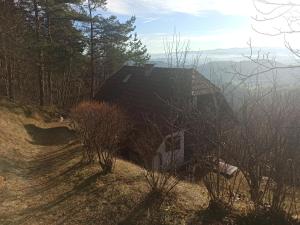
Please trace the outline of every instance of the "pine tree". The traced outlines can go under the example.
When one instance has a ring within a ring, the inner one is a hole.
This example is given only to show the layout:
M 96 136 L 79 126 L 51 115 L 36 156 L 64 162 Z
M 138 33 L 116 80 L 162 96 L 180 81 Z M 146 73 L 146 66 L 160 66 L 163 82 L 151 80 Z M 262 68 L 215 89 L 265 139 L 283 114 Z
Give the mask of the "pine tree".
M 90 73 L 90 80 L 91 78 L 90 85 L 90 96 L 91 100 L 94 96 L 95 92 L 95 28 L 95 23 L 97 20 L 97 16 L 95 15 L 96 11 L 100 9 L 104 9 L 104 8 L 106 4 L 106 0 L 89 0 L 86 2 L 88 3 L 83 5 L 83 9 L 87 19 L 86 19 L 85 23 L 89 24 L 88 25 L 88 28 L 86 30 L 88 34 L 89 38 L 88 47 L 89 45 L 89 53 L 90 61 L 89 65 Z
M 71 0 L 62 2 L 58 0 L 46 0 L 43 2 L 43 6 L 45 13 L 44 32 L 45 34 L 46 68 L 45 68 L 47 76 L 47 88 L 48 100 L 51 105 L 53 101 L 53 92 L 52 88 L 53 86 L 52 77 L 62 75 L 60 74 L 65 74 L 69 75 L 71 73 L 72 65 L 71 65 L 74 60 L 76 55 L 78 56 L 82 54 L 84 46 L 83 43 L 84 39 L 80 31 L 76 29 L 74 25 L 74 21 L 82 17 L 79 13 L 75 11 L 71 5 L 78 5 L 82 2 L 75 0 Z
M 53 76 L 57 76 L 57 80 L 66 79 L 71 72 L 71 63 L 74 59 L 74 55 L 81 56 L 84 48 L 83 41 L 84 38 L 79 30 L 75 27 L 74 22 L 82 17 L 79 13 L 74 10 L 74 5 L 80 6 L 81 1 L 73 0 L 66 1 L 52 0 L 24 0 L 19 3 L 26 15 L 26 21 L 31 27 L 35 34 L 33 40 L 29 43 L 29 47 L 33 53 L 34 63 L 37 67 L 37 71 L 39 91 L 39 99 L 40 105 L 44 105 L 46 95 L 47 93 L 48 101 L 51 105 L 53 101 Z M 69 89 L 65 86 L 63 90 L 57 90 L 57 97 L 62 95 L 60 94 L 63 92 Z
M 147 49 L 145 45 L 143 45 L 142 41 L 137 37 L 137 33 L 135 33 L 134 36 L 133 40 L 131 41 L 129 45 L 128 58 L 130 60 L 136 65 L 142 65 L 146 63 L 150 59 L 150 55 L 147 53 Z
M 95 28 L 96 35 L 95 44 L 95 54 L 97 57 L 97 64 L 102 68 L 97 68 L 102 71 L 101 75 L 104 80 L 111 75 L 129 60 L 133 61 L 137 65 L 141 65 L 145 63 L 149 60 L 149 56 L 146 48 L 138 38 L 136 34 L 132 35 L 135 29 L 135 25 L 134 25 L 136 18 L 132 17 L 123 23 L 121 23 L 115 16 L 111 16 L 107 18 L 99 17 L 98 16 L 97 21 Z
M 133 17 L 124 22 L 120 22 L 116 16 L 104 17 L 99 14 L 99 9 L 104 9 L 106 0 L 68 0 L 64 1 L 58 0 L 1 0 L 0 5 L 0 95 L 6 95 L 12 100 L 16 99 L 42 105 L 53 104 L 67 106 L 87 96 L 93 97 L 96 86 L 96 80 L 102 81 L 111 75 L 129 60 L 133 61 L 138 65 L 145 63 L 149 58 L 146 48 L 134 33 L 135 27 L 135 18 Z M 87 74 L 90 80 L 86 80 Z
M 28 68 L 26 64 L 24 56 L 26 52 L 26 43 L 28 40 L 30 32 L 28 27 L 25 22 L 25 18 L 22 12 L 15 2 L 10 0 L 4 0 L 0 2 L 0 94 L 1 94 L 5 94 L 10 100 L 14 100 L 17 96 L 16 89 L 22 90 L 22 84 L 23 80 L 22 73 L 24 74 Z M 3 93 L 1 91 L 1 90 L 7 90 Z

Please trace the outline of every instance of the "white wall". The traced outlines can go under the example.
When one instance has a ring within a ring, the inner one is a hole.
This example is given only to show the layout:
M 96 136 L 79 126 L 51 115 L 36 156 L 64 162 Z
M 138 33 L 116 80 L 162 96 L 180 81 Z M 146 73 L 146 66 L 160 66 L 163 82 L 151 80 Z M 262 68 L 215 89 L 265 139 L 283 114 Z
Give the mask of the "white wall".
M 165 137 L 163 142 L 159 147 L 157 151 L 157 155 L 154 158 L 152 163 L 153 167 L 153 169 L 158 169 L 161 167 L 160 164 L 159 154 L 161 155 L 162 163 L 162 168 L 167 168 L 170 163 L 170 162 L 172 159 L 172 154 L 174 155 L 175 161 L 177 167 L 183 164 L 184 160 L 184 130 L 170 134 Z M 180 135 L 180 149 L 173 150 L 175 151 L 173 152 L 171 151 L 167 152 L 166 150 L 166 146 L 165 142 L 168 138 L 173 136 L 173 137 L 178 135 L 179 137 Z

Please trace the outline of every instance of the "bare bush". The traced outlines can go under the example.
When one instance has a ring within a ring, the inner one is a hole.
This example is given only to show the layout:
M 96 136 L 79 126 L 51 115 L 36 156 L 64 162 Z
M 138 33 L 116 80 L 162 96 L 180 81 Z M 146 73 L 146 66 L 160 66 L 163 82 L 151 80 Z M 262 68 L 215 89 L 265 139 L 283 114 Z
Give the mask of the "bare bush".
M 290 145 L 290 127 L 297 117 L 298 119 L 298 113 L 290 95 L 279 93 L 278 93 L 275 87 L 268 95 L 262 93 L 252 96 L 251 100 L 245 102 L 239 115 L 239 125 L 231 132 L 227 142 L 228 148 L 231 149 L 232 155 L 245 178 L 249 188 L 250 197 L 254 204 L 255 210 L 267 209 L 276 214 L 285 214 L 290 217 L 295 211 L 295 178 L 296 180 L 295 165 L 297 164 L 295 155 L 297 151 L 294 147 Z
M 123 141 L 126 136 L 129 126 L 127 118 L 120 108 L 114 105 L 110 105 L 105 103 L 91 102 L 82 102 L 76 107 L 72 109 L 71 116 L 74 122 L 73 126 L 80 136 L 84 149 L 84 159 L 91 163 L 97 155 L 97 158 L 100 166 L 105 173 L 112 172 L 114 166 L 116 154 L 120 143 Z
M 237 172 L 233 173 L 228 176 L 227 171 L 231 166 L 230 164 L 232 161 L 230 153 L 226 147 L 227 135 L 235 124 L 235 121 L 225 101 L 222 97 L 221 94 L 215 93 L 205 100 L 209 103 L 193 111 L 189 116 L 192 123 L 189 127 L 189 132 L 193 138 L 195 153 L 195 175 L 202 180 L 207 190 L 210 201 L 208 209 L 214 211 L 214 214 L 222 217 L 231 211 L 233 205 L 238 195 L 239 190 L 241 186 L 241 179 Z
M 270 144 L 271 140 L 265 126 L 264 121 L 258 114 L 253 114 L 253 109 L 246 105 L 245 104 L 240 120 L 240 125 L 236 129 L 231 132 L 231 138 L 227 142 L 238 167 L 239 167 L 243 174 L 247 182 L 251 199 L 254 203 L 255 207 L 259 207 L 262 203 L 263 193 L 261 192 L 263 183 L 263 179 L 266 174 L 266 165 L 268 158 L 268 154 L 270 151 Z
M 73 127 L 77 132 L 82 143 L 84 151 L 83 152 L 83 161 L 87 161 L 89 163 L 93 161 L 95 156 L 94 145 L 96 137 L 97 127 L 100 112 L 101 114 L 101 105 L 97 102 L 88 101 L 86 102 L 82 102 L 71 110 L 71 116 L 73 123 Z
M 116 155 L 121 144 L 125 139 L 129 130 L 129 122 L 127 117 L 124 113 L 119 107 L 115 105 L 111 105 L 104 103 L 99 103 L 100 107 L 100 111 L 97 116 L 96 134 L 96 138 L 94 139 L 94 143 L 96 154 L 97 152 L 98 161 L 103 171 L 106 173 L 112 172 L 116 159 Z
M 177 165 L 176 161 L 175 142 L 175 135 L 174 125 L 170 126 L 173 128 L 168 129 L 171 133 L 168 139 L 168 147 L 171 153 L 167 156 L 167 161 L 156 166 L 153 159 L 158 156 L 159 152 L 158 151 L 162 146 L 166 144 L 166 136 L 163 134 L 162 129 L 156 122 L 147 119 L 143 131 L 143 133 L 135 142 L 136 147 L 143 157 L 145 169 L 144 175 L 151 192 L 156 194 L 162 197 L 170 193 L 179 182 L 176 176 L 176 169 Z M 160 157 L 159 160 L 163 160 Z

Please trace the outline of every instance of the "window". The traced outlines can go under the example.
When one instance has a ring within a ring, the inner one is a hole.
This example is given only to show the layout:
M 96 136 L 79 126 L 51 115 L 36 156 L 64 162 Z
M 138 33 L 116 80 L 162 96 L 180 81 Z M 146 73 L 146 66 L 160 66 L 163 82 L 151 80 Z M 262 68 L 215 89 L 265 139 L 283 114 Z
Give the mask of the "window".
M 173 151 L 177 150 L 181 148 L 181 136 L 177 135 L 173 136 L 172 136 L 168 138 L 167 139 L 165 142 L 165 148 L 166 152 Z
M 123 83 L 127 83 L 127 81 L 131 78 L 132 74 L 128 74 L 123 80 Z
M 194 95 L 192 97 L 192 105 L 193 107 L 197 107 L 198 103 L 198 96 Z
M 163 161 L 162 154 L 160 153 L 158 153 L 159 167 L 160 168 L 164 167 L 163 166 Z

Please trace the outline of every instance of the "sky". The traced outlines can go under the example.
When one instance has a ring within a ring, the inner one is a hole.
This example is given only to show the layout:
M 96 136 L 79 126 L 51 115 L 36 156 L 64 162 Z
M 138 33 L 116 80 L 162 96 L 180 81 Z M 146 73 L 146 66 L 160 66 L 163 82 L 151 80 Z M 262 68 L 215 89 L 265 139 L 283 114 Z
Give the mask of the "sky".
M 106 13 L 116 15 L 119 19 L 124 21 L 132 16 L 136 16 L 136 32 L 148 49 L 151 54 L 164 53 L 164 41 L 170 40 L 175 31 L 179 34 L 182 42 L 189 41 L 191 51 L 230 48 L 239 48 L 248 47 L 248 43 L 250 39 L 253 46 L 258 47 L 283 47 L 283 36 L 273 37 L 260 34 L 253 29 L 254 28 L 264 32 L 267 31 L 271 33 L 275 24 L 265 23 L 256 23 L 253 18 L 258 14 L 253 4 L 252 0 L 108 0 L 107 9 Z M 281 21 L 273 21 L 276 25 L 285 23 Z

